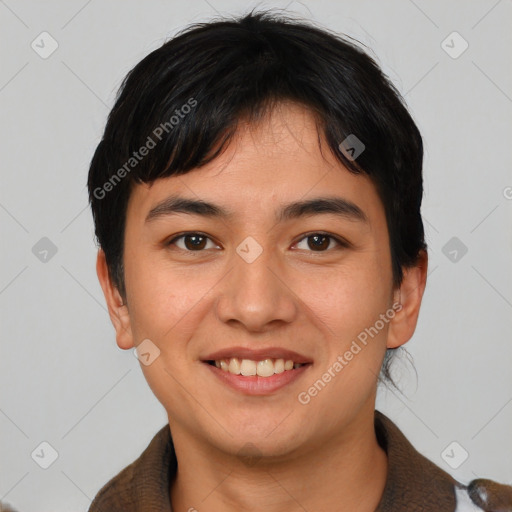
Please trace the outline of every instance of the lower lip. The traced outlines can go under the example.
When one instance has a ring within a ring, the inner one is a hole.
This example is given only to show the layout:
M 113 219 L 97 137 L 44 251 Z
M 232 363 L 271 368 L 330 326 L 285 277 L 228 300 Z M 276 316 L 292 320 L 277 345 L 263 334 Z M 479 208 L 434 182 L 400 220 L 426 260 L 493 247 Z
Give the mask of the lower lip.
M 213 373 L 216 376 L 234 389 L 248 395 L 266 395 L 276 391 L 297 380 L 311 365 L 311 363 L 305 364 L 296 369 L 290 370 L 286 370 L 281 373 L 268 377 L 252 376 L 246 376 L 236 375 L 205 362 L 203 362 Z

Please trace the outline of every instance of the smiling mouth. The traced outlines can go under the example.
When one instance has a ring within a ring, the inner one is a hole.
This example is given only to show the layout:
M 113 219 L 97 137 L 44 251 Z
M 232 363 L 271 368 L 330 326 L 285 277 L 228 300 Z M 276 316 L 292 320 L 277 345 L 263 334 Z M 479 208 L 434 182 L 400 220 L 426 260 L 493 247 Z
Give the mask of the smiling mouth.
M 233 357 L 233 358 L 226 358 L 218 360 L 203 361 L 211 366 L 215 366 L 224 372 L 236 375 L 249 377 L 253 376 L 266 377 L 270 377 L 277 374 L 295 370 L 301 367 L 310 365 L 312 363 L 295 363 L 293 360 L 280 358 L 275 359 L 269 358 L 258 361 Z

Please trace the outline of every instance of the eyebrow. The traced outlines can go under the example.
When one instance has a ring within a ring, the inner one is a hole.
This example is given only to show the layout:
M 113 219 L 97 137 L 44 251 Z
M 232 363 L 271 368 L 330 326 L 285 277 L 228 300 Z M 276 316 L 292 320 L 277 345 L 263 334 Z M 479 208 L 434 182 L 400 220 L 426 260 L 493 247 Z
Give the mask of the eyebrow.
M 338 196 L 327 196 L 294 202 L 284 205 L 276 214 L 276 222 L 282 222 L 293 219 L 321 214 L 333 214 L 348 220 L 369 223 L 368 218 L 362 209 L 353 202 Z M 145 222 L 147 223 L 159 218 L 179 213 L 203 216 L 207 218 L 220 218 L 228 220 L 236 216 L 235 212 L 228 210 L 221 206 L 206 202 L 202 200 L 195 200 L 179 196 L 170 196 L 153 207 L 146 216 Z

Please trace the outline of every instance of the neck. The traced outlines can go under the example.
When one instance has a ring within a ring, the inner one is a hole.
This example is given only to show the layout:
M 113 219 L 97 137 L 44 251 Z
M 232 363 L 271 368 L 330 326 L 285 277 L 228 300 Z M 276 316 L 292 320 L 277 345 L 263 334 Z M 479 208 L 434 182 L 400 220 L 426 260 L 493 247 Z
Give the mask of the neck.
M 309 510 L 326 510 L 374 512 L 377 507 L 384 490 L 387 474 L 387 456 L 376 440 L 374 425 L 374 411 L 373 407 L 357 417 L 338 434 L 309 447 L 304 447 L 297 453 L 279 458 L 267 457 L 256 458 L 250 463 L 235 456 L 212 452 L 188 432 L 177 425 L 171 425 L 172 433 L 178 464 L 178 471 L 170 490 L 172 511 L 192 511 L 228 512 L 243 511 L 289 512 Z

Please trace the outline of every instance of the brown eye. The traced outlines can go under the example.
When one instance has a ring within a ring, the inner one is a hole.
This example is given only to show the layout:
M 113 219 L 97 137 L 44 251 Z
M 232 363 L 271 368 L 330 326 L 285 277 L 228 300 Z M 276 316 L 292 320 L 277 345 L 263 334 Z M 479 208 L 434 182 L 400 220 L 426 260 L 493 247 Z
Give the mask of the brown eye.
M 200 233 L 187 233 L 179 236 L 168 242 L 168 245 L 176 245 L 180 249 L 191 252 L 199 252 L 206 248 L 208 241 L 212 242 L 208 237 Z M 182 242 L 180 246 L 178 241 Z
M 184 238 L 184 244 L 187 249 L 192 250 L 200 250 L 205 248 L 207 238 L 200 235 L 186 235 Z
M 323 235 L 314 235 L 307 238 L 310 243 L 308 243 L 308 245 L 312 250 L 320 249 L 320 250 L 329 248 L 330 242 L 330 237 Z
M 299 243 L 306 241 L 306 247 L 297 247 L 303 249 L 310 250 L 314 252 L 327 252 L 327 250 L 331 245 L 331 241 L 334 241 L 335 245 L 344 247 L 348 247 L 348 244 L 337 238 L 331 235 L 326 234 L 322 233 L 314 233 L 304 237 Z

